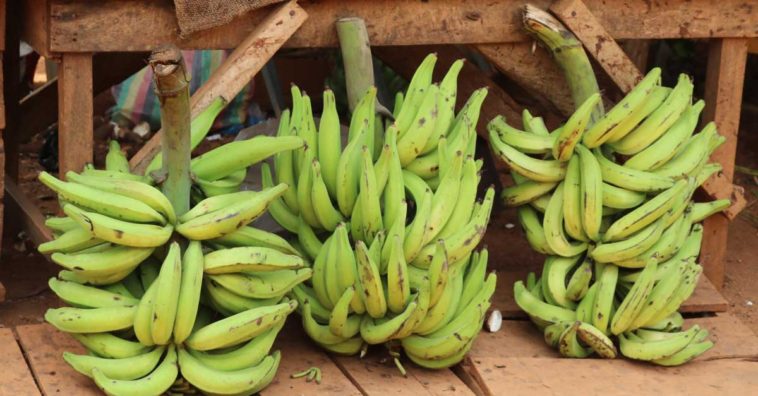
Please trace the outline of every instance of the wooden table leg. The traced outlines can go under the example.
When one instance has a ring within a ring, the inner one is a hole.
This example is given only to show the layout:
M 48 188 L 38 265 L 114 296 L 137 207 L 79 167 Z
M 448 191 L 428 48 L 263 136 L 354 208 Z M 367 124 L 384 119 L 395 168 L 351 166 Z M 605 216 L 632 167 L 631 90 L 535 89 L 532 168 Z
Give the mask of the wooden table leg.
M 93 161 L 93 96 L 92 53 L 64 53 L 61 57 L 61 64 L 58 72 L 59 76 L 58 94 L 59 112 L 58 146 L 59 152 L 59 174 L 64 175 L 68 170 L 81 171 L 84 165 Z
M 719 133 L 728 139 L 712 156 L 711 161 L 720 163 L 723 167 L 722 175 L 726 182 L 720 185 L 720 189 L 730 188 L 733 179 L 744 79 L 747 55 L 748 39 L 732 38 L 711 40 L 706 79 L 705 98 L 706 104 L 704 122 L 716 121 Z M 705 228 L 701 252 L 701 262 L 705 273 L 715 286 L 720 289 L 723 285 L 725 268 L 725 255 L 727 247 L 728 219 L 722 215 L 714 215 L 704 221 Z M 728 197 L 731 192 L 724 191 Z

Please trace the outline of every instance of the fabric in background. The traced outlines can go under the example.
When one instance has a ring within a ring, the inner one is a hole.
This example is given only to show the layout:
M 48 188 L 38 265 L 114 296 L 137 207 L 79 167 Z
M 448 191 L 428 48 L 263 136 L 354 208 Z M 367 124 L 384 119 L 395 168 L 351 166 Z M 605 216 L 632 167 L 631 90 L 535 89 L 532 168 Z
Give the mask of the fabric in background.
M 185 37 L 195 32 L 225 24 L 234 18 L 248 12 L 284 0 L 174 0 L 176 11 L 177 20 L 180 30 L 180 36 Z
M 135 124 L 146 121 L 150 124 L 152 130 L 157 130 L 160 126 L 160 110 L 158 101 L 153 90 L 153 79 L 151 67 L 146 67 L 111 89 L 116 103 L 111 113 L 130 120 Z M 254 124 L 260 120 L 249 110 L 254 87 L 252 80 L 222 112 L 216 120 L 212 130 L 226 129 L 233 133 L 245 126 Z M 216 68 L 218 68 L 227 57 L 231 51 L 215 50 L 203 50 L 201 51 L 183 51 L 183 56 L 188 70 L 191 76 L 190 87 L 190 93 L 194 93 L 197 89 L 205 83 Z

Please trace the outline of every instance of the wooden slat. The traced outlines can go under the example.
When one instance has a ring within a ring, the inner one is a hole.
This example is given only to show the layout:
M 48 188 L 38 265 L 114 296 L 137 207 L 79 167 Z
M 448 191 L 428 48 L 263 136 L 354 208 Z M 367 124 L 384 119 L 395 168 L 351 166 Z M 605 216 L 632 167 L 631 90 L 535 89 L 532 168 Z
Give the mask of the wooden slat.
M 15 327 L 20 343 L 28 359 L 33 373 L 41 390 L 44 395 L 100 395 L 101 393 L 90 379 L 73 370 L 62 358 L 62 352 L 67 351 L 78 353 L 86 353 L 85 349 L 75 340 L 66 334 L 58 331 L 48 324 L 35 324 Z
M 47 0 L 27 0 L 19 3 L 24 20 L 21 24 L 22 31 L 21 35 L 25 41 L 44 57 L 50 57 L 50 52 L 48 47 L 49 41 L 49 30 L 50 26 L 49 13 L 49 5 Z M 9 15 L 17 15 L 14 12 Z
M 214 99 L 220 96 L 230 102 L 249 82 L 263 67 L 288 38 L 304 23 L 308 16 L 293 0 L 278 7 L 259 24 L 214 72 L 210 77 L 192 96 L 190 100 L 191 114 L 194 117 L 207 107 Z M 146 168 L 150 161 L 160 150 L 160 130 L 130 159 L 130 164 L 135 171 L 140 172 Z
M 59 174 L 64 176 L 67 171 L 81 171 L 86 163 L 92 163 L 93 157 L 93 100 L 92 53 L 67 53 L 62 56 L 62 60 L 59 70 L 58 99 L 58 118 L 59 122 L 58 139 Z
M 484 55 L 500 71 L 542 102 L 548 102 L 566 117 L 574 112 L 574 106 L 569 89 L 562 71 L 544 48 L 540 47 L 533 48 L 530 43 L 477 44 L 476 49 Z
M 481 333 L 463 366 L 463 371 L 489 395 L 500 395 L 502 389 L 508 389 L 510 394 L 522 394 L 529 390 L 537 390 L 537 394 L 550 390 L 571 393 L 575 390 L 584 394 L 600 394 L 612 389 L 612 394 L 648 394 L 654 390 L 662 394 L 729 394 L 738 388 L 737 394 L 750 394 L 758 388 L 758 382 L 752 374 L 749 379 L 739 377 L 757 369 L 755 359 L 758 355 L 758 337 L 735 317 L 729 314 L 720 314 L 715 317 L 691 319 L 686 320 L 686 327 L 696 324 L 708 329 L 715 346 L 696 360 L 678 368 L 663 368 L 640 362 L 635 362 L 622 358 L 613 360 L 587 359 L 562 359 L 555 350 L 547 346 L 540 331 L 528 321 L 505 321 L 499 333 Z M 731 375 L 730 370 L 737 370 L 741 376 Z M 721 381 L 730 381 L 730 385 L 723 385 Z
M 542 332 L 529 320 L 505 320 L 500 331 L 496 333 L 482 332 L 479 336 L 469 355 L 469 359 L 475 360 L 482 358 L 560 358 L 559 352 L 545 344 Z M 715 346 L 700 357 L 699 360 L 711 360 L 729 358 L 758 358 L 758 337 L 744 324 L 736 316 L 726 313 L 712 317 L 685 319 L 685 328 L 696 324 L 708 330 Z
M 702 188 L 713 198 L 729 198 L 732 194 L 732 180 L 734 169 L 740 113 L 747 55 L 747 39 L 728 39 L 713 40 L 710 47 L 705 92 L 706 107 L 703 121 L 716 121 L 719 133 L 728 139 L 712 156 L 711 161 L 720 163 L 723 169 L 718 177 L 709 179 Z M 702 247 L 702 261 L 705 273 L 719 289 L 724 285 L 725 259 L 727 246 L 728 222 L 723 215 L 710 216 L 704 223 L 705 230 Z
M 395 0 L 361 1 L 324 0 L 301 2 L 311 18 L 286 45 L 290 47 L 316 47 L 337 46 L 332 23 L 340 17 L 357 16 L 367 20 L 370 40 L 373 46 L 386 45 L 489 43 L 528 41 L 521 27 L 519 9 L 527 2 L 523 0 L 494 2 L 485 0 L 456 1 L 452 0 L 405 2 Z M 233 48 L 259 24 L 268 10 L 263 10 L 238 18 L 224 26 L 203 31 L 185 40 L 179 40 L 172 0 L 154 0 L 141 2 L 105 1 L 95 4 L 87 0 L 51 1 L 49 46 L 52 52 L 131 51 L 147 51 L 162 43 L 173 42 L 185 48 Z M 629 0 L 609 2 L 602 0 L 587 0 L 588 6 L 615 39 L 655 38 L 758 37 L 758 11 L 743 0 L 722 0 L 717 5 L 710 0 L 666 1 Z M 545 8 L 550 4 L 550 0 L 533 0 L 536 7 Z
M 2 380 L 0 380 L 0 396 L 10 396 L 41 395 L 38 389 L 20 348 L 16 341 L 12 330 L 7 328 L 0 328 L 0 365 L 3 369 Z
M 341 357 L 334 357 L 336 363 L 361 391 L 367 395 L 413 395 L 417 396 L 426 395 L 446 396 L 451 395 L 473 395 L 472 391 L 449 369 L 438 370 L 427 370 L 419 367 L 406 359 L 404 365 L 407 371 L 407 376 L 403 377 L 390 359 L 384 362 L 376 351 L 361 359 L 355 356 Z M 382 348 L 378 346 L 374 348 Z
M 592 55 L 620 89 L 625 93 L 630 91 L 641 79 L 642 75 L 635 65 L 582 0 L 558 0 L 549 7 L 583 44 L 586 50 Z
M 679 395 L 745 395 L 758 393 L 758 378 L 754 375 L 758 367 L 758 363 L 751 361 L 733 359 L 695 362 L 676 368 L 667 368 L 621 359 L 606 361 L 595 359 L 587 359 L 481 358 L 472 362 L 486 395 L 502 395 L 503 390 L 507 389 L 508 394 L 573 394 L 596 395 L 607 394 L 637 396 L 642 394 Z
M 311 342 L 300 326 L 299 318 L 292 317 L 282 332 L 278 335 L 275 347 L 282 351 L 282 359 L 275 380 L 265 389 L 260 393 L 264 396 L 287 395 L 360 395 L 360 392 L 342 372 L 328 355 Z M 320 385 L 313 382 L 306 382 L 306 378 L 291 379 L 291 374 L 299 372 L 310 367 L 318 367 L 322 373 L 322 381 Z
M 9 198 L 6 202 L 10 207 L 14 208 L 14 212 L 21 220 L 31 240 L 37 245 L 53 239 L 52 233 L 44 224 L 45 218 L 40 210 L 12 180 L 5 180 L 5 190 Z

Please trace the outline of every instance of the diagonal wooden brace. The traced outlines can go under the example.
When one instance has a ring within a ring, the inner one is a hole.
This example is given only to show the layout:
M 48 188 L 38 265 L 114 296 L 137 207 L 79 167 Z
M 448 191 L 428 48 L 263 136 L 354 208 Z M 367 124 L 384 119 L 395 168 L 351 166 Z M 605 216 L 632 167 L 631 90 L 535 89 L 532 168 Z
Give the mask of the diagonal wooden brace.
M 583 44 L 586 49 L 605 71 L 619 88 L 626 94 L 642 79 L 643 75 L 634 63 L 602 25 L 582 0 L 559 0 L 551 5 L 550 9 L 574 34 Z
M 213 74 L 206 83 L 193 94 L 190 100 L 191 116 L 194 117 L 207 107 L 214 99 L 220 96 L 224 98 L 227 102 L 232 100 L 249 82 L 273 56 L 278 49 L 292 36 L 308 17 L 307 13 L 294 1 L 289 1 L 279 7 L 264 19 L 252 33 L 242 42 Z M 159 131 L 129 160 L 133 171 L 137 173 L 142 173 L 154 156 L 160 151 L 161 131 Z

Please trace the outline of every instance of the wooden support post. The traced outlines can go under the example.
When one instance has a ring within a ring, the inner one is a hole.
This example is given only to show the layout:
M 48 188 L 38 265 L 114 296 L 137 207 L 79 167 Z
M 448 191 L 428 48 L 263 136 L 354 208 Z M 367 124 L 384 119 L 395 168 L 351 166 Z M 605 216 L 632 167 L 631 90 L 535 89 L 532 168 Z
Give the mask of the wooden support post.
M 93 98 L 92 53 L 63 53 L 59 71 L 58 99 L 59 117 L 58 139 L 59 161 L 59 174 L 64 176 L 67 171 L 81 171 L 85 164 L 93 162 Z
M 263 20 L 210 77 L 190 98 L 191 118 L 203 111 L 215 98 L 222 96 L 228 104 L 252 78 L 258 73 L 274 54 L 294 33 L 304 22 L 308 16 L 304 10 L 294 1 L 290 1 L 280 6 Z M 161 132 L 159 131 L 130 159 L 130 164 L 134 172 L 141 173 L 160 150 L 161 144 Z
M 557 16 L 576 36 L 583 44 L 587 51 L 592 55 L 620 89 L 625 93 L 630 91 L 643 77 L 638 69 L 590 10 L 582 0 L 559 0 L 549 7 Z
M 720 163 L 723 169 L 719 177 L 710 179 L 704 186 L 704 190 L 711 196 L 729 198 L 733 192 L 732 182 L 734 170 L 741 105 L 747 55 L 748 39 L 731 38 L 713 40 L 710 45 L 706 79 L 705 96 L 706 105 L 704 117 L 705 122 L 713 121 L 717 124 L 719 133 L 728 139 L 712 156 L 711 161 Z M 719 214 L 707 218 L 704 223 L 704 233 L 701 251 L 701 262 L 705 273 L 716 287 L 721 289 L 724 281 L 725 264 L 728 230 L 728 217 Z

